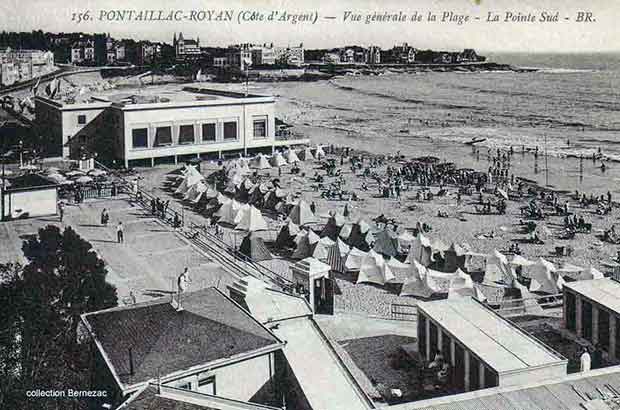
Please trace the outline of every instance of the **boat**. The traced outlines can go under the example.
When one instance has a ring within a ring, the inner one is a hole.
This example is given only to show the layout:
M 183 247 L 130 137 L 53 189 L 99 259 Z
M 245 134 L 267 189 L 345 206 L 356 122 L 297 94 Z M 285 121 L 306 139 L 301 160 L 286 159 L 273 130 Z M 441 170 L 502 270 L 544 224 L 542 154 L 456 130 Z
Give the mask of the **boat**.
M 401 133 L 408 134 L 409 132 L 409 130 L 407 129 L 402 129 L 398 131 Z
M 463 144 L 470 145 L 472 145 L 477 143 L 486 141 L 486 138 L 477 138 L 475 137 L 470 140 L 471 141 L 467 141 Z

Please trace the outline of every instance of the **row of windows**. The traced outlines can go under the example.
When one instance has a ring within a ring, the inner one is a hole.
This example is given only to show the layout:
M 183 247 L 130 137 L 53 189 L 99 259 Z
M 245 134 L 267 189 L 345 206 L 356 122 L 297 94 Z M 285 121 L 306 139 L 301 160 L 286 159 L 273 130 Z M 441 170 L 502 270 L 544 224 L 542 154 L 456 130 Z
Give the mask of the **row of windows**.
M 155 128 L 153 147 L 158 147 L 169 146 L 173 144 L 171 126 L 163 126 Z M 192 144 L 196 143 L 196 138 L 194 125 L 180 125 L 178 129 L 178 144 L 183 145 Z M 132 148 L 148 148 L 148 128 L 136 128 L 132 130 Z M 205 143 L 216 142 L 217 136 L 217 123 L 205 123 L 201 125 L 201 142 Z M 236 121 L 227 121 L 222 124 L 222 137 L 225 142 L 238 140 L 238 125 Z M 253 134 L 254 138 L 267 138 L 267 124 L 266 119 L 253 120 Z

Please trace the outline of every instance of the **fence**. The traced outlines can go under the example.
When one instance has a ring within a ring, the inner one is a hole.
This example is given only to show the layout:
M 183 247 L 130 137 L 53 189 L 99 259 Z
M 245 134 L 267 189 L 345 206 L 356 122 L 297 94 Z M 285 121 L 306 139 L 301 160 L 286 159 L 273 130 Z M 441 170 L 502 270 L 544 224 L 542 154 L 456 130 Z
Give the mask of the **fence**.
M 207 225 L 198 225 L 192 222 L 184 231 L 185 236 L 196 245 L 235 272 L 240 277 L 250 275 L 262 280 L 266 280 L 278 286 L 285 292 L 294 293 L 294 283 L 288 279 L 253 260 L 225 242 L 209 231 Z M 100 167 L 113 174 L 123 182 L 122 188 L 132 196 L 133 200 L 147 210 L 151 210 L 151 202 L 157 198 L 138 187 L 135 195 L 135 185 L 102 164 L 97 163 Z M 182 208 L 180 212 L 167 205 L 160 214 L 159 211 L 155 216 L 160 218 L 163 222 L 178 228 L 185 226 L 185 213 Z
M 411 321 L 417 321 L 417 308 L 415 305 L 401 304 L 392 303 L 390 306 L 390 319 L 394 320 Z

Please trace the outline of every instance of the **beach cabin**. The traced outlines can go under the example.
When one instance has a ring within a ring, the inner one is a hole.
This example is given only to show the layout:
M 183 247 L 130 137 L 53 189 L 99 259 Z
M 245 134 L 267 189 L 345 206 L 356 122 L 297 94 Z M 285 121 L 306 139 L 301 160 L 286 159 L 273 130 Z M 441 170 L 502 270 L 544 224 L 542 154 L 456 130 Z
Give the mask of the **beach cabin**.
M 573 333 L 578 337 L 586 339 L 593 344 L 597 344 L 613 359 L 620 358 L 620 343 L 617 343 L 617 338 L 620 333 L 620 282 L 614 279 L 604 278 L 598 279 L 568 282 L 563 285 L 564 321 L 566 329 Z
M 301 293 L 305 294 L 306 298 L 310 304 L 314 313 L 333 314 L 333 308 L 334 286 L 332 281 L 329 277 L 330 265 L 324 263 L 313 257 L 308 257 L 293 265 L 291 269 L 293 277 L 293 281 L 297 286 Z
M 469 391 L 493 387 L 501 387 L 519 385 L 564 377 L 567 373 L 567 359 L 527 334 L 473 298 L 457 298 L 427 302 L 418 302 L 418 347 L 420 355 L 427 362 L 432 361 L 439 349 L 451 368 L 451 384 L 456 390 Z

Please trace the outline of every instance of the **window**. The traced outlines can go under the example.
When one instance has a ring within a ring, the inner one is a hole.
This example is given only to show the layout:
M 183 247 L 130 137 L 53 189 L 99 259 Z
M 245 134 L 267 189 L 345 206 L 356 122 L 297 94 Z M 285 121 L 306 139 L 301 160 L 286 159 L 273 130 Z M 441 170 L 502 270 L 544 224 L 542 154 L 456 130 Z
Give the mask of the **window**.
M 565 300 L 566 324 L 566 328 L 569 330 L 576 331 L 576 299 L 574 294 L 570 292 L 566 291 L 565 296 L 564 302 Z
M 582 301 L 582 337 L 588 341 L 592 341 L 592 330 L 593 326 L 592 319 L 592 304 L 586 301 Z
M 132 144 L 133 148 L 147 148 L 148 146 L 148 129 L 146 128 L 141 128 L 139 129 L 133 129 L 132 132 Z
M 194 139 L 194 126 L 192 125 L 181 125 L 179 128 L 179 144 L 192 144 L 195 142 Z
M 609 352 L 610 338 L 610 315 L 608 311 L 599 308 L 598 313 L 598 341 L 600 345 L 605 351 Z
M 418 314 L 418 350 L 423 358 L 426 356 L 426 318 L 423 314 Z
M 254 120 L 253 123 L 253 134 L 254 138 L 266 138 L 267 136 L 267 129 L 266 120 L 262 119 L 258 120 Z
M 78 115 L 78 124 L 82 125 L 85 124 L 86 124 L 86 115 Z
M 216 393 L 215 376 L 208 376 L 210 377 L 205 377 L 198 380 L 198 391 L 201 393 L 205 394 L 216 395 Z
M 224 132 L 224 140 L 235 140 L 238 138 L 237 135 L 237 122 L 225 122 L 223 126 Z
M 474 355 L 473 356 L 470 352 L 469 357 L 469 391 L 477 390 L 480 388 L 479 383 L 480 374 L 479 371 L 479 362 Z
M 209 123 L 205 124 L 202 124 L 202 140 L 206 142 L 215 142 L 216 140 L 216 124 L 214 123 Z
M 154 146 L 156 147 L 161 146 L 172 145 L 172 132 L 170 126 L 166 126 L 164 127 L 156 127 Z

